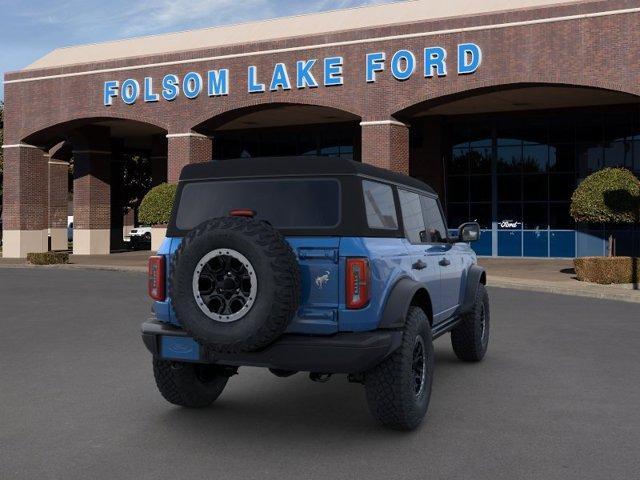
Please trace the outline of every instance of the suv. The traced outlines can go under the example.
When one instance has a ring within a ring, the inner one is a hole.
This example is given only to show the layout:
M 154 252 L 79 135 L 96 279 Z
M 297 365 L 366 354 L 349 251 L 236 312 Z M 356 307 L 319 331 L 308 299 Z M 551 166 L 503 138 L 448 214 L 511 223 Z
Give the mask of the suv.
M 485 271 L 476 264 L 476 256 L 467 243 L 479 239 L 480 227 L 476 222 L 462 225 L 455 237 L 449 237 L 436 192 L 416 179 L 361 163 L 333 158 L 298 157 L 230 160 L 190 165 L 183 169 L 166 238 L 157 255 L 149 259 L 149 294 L 154 300 L 155 317 L 142 325 L 143 342 L 153 355 L 154 376 L 160 392 L 171 403 L 186 407 L 206 407 L 215 401 L 239 366 L 265 367 L 281 378 L 302 371 L 309 372 L 312 380 L 325 381 L 333 374 L 347 374 L 351 382 L 363 383 L 371 413 L 381 424 L 398 429 L 412 429 L 419 425 L 427 410 L 431 392 L 434 362 L 433 340 L 450 331 L 454 353 L 464 361 L 480 361 L 486 353 L 489 335 L 489 309 Z

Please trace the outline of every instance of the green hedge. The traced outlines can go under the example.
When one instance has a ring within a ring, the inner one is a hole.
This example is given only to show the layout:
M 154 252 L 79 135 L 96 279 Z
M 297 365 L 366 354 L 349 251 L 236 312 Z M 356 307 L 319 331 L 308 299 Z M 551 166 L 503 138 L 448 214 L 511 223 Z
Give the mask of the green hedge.
M 571 201 L 571 215 L 577 222 L 598 223 L 609 223 L 616 224 L 637 222 L 640 214 L 640 181 L 629 170 L 621 168 L 606 168 L 588 176 L 577 188 L 573 194 Z
M 65 252 L 45 252 L 41 253 L 27 253 L 27 260 L 30 264 L 35 265 L 44 265 L 65 264 L 69 263 L 69 254 Z
M 624 257 L 582 257 L 573 260 L 578 280 L 587 282 L 591 282 L 601 284 L 621 284 L 632 283 L 640 281 L 640 258 Z
M 139 220 L 142 224 L 149 225 L 163 225 L 168 224 L 172 210 L 177 187 L 176 185 L 164 183 L 153 188 L 145 195 L 140 205 L 139 214 Z

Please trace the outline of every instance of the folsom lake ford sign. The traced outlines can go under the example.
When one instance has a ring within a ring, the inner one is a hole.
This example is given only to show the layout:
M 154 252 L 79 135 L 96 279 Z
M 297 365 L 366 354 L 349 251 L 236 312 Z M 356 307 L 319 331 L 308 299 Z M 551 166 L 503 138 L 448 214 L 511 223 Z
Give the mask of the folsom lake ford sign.
M 182 95 L 189 99 L 194 99 L 204 94 L 210 97 L 228 96 L 231 90 L 229 69 L 222 68 L 208 71 L 204 74 L 194 71 L 189 72 L 181 78 L 177 74 L 169 73 L 160 78 L 146 77 L 141 82 L 131 77 L 122 81 L 112 80 L 104 82 L 103 99 L 105 106 L 111 106 L 118 99 L 130 106 L 139 101 L 146 102 L 172 101 Z M 334 56 L 321 59 L 297 60 L 291 72 L 285 63 L 276 63 L 271 71 L 259 71 L 256 66 L 248 66 L 244 88 L 249 93 L 273 92 L 299 89 L 338 86 L 343 85 L 345 72 L 344 57 Z M 444 77 L 448 74 L 447 50 L 438 46 L 426 47 L 421 54 L 420 65 L 415 53 L 407 49 L 398 50 L 388 59 L 385 52 L 366 53 L 364 61 L 366 83 L 375 83 L 380 75 L 388 69 L 393 77 L 399 81 L 404 81 L 416 75 L 421 75 L 425 78 Z M 456 70 L 459 76 L 474 73 L 482 64 L 482 51 L 476 43 L 464 43 L 457 46 Z

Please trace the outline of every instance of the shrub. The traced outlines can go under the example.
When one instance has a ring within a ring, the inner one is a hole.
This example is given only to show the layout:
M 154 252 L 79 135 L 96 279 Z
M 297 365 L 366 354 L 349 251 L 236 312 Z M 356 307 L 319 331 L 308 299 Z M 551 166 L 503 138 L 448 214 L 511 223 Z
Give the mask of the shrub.
M 153 188 L 146 194 L 141 203 L 139 213 L 139 219 L 142 224 L 151 225 L 164 225 L 168 223 L 171 215 L 172 210 L 177 187 L 176 185 L 164 183 Z
M 606 168 L 588 176 L 577 188 L 571 198 L 571 215 L 577 222 L 598 223 L 610 223 L 614 224 L 638 222 L 640 211 L 640 181 L 629 170 L 621 168 Z
M 65 264 L 69 263 L 69 254 L 65 252 L 45 252 L 41 253 L 27 253 L 27 260 L 30 264 L 37 265 L 44 265 Z
M 578 280 L 602 284 L 638 283 L 640 276 L 640 258 L 626 257 L 583 257 L 574 259 L 574 264 Z

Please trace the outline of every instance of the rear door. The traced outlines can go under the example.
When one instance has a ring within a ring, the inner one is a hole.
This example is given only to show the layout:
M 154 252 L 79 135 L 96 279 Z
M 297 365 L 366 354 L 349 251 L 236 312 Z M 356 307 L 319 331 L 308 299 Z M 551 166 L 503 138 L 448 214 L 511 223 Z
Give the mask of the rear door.
M 426 236 L 440 267 L 441 283 L 442 318 L 443 320 L 453 315 L 458 308 L 463 270 L 462 256 L 456 254 L 456 250 L 452 244 L 448 242 L 446 225 L 437 197 L 421 196 L 422 209 L 426 230 Z
M 286 237 L 295 253 L 300 267 L 302 299 L 299 310 L 287 329 L 289 333 L 330 334 L 338 331 L 339 286 L 344 282 L 340 279 L 339 258 L 340 237 L 299 237 Z
M 400 203 L 408 250 L 411 256 L 412 268 L 412 274 L 415 279 L 426 286 L 431 298 L 434 317 L 434 321 L 439 321 L 443 311 L 441 285 L 441 268 L 438 263 L 442 254 L 440 247 L 431 245 L 425 241 L 425 234 L 426 228 L 423 215 L 420 195 L 406 190 L 398 189 Z

